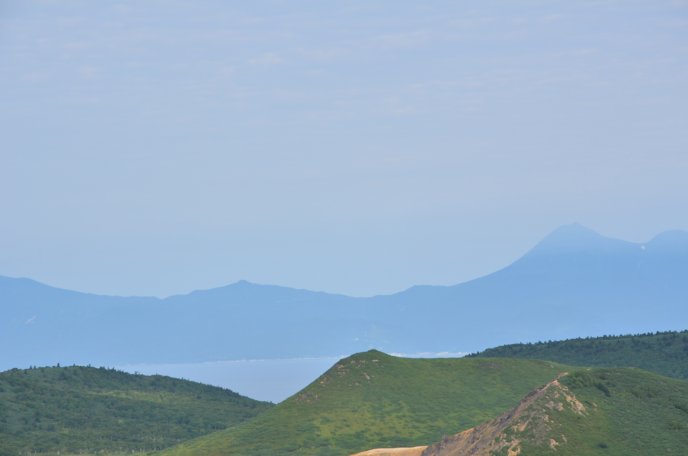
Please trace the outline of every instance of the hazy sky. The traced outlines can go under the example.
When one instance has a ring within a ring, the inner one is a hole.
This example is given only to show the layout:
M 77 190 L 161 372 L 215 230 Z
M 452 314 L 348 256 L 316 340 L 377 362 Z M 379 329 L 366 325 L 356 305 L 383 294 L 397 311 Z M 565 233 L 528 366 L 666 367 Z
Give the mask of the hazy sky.
M 359 295 L 396 291 L 418 283 L 452 284 L 489 272 L 512 261 L 558 225 L 576 221 L 611 236 L 642 242 L 664 229 L 688 227 L 688 2 L 675 0 L 571 1 L 180 1 L 0 0 L 0 274 L 31 277 L 58 286 L 101 293 L 165 295 L 226 284 L 240 279 Z

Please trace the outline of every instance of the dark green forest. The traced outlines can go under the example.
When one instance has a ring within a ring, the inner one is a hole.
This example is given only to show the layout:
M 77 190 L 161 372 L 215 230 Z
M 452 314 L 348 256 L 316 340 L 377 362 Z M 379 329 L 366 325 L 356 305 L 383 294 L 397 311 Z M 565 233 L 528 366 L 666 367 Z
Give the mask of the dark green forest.
M 130 374 L 110 369 L 74 366 L 21 369 L 14 369 L 0 373 L 0 456 L 34 453 L 49 453 L 54 454 L 147 451 L 161 449 L 194 437 L 237 425 L 270 408 L 271 404 L 252 400 L 229 390 L 188 381 L 161 376 L 149 376 Z
M 688 330 L 679 332 L 663 332 L 618 336 L 607 336 L 592 338 L 578 338 L 569 340 L 507 345 L 489 349 L 476 354 L 468 355 L 472 357 L 501 357 L 548 360 L 570 365 L 605 367 L 635 367 L 675 378 L 688 379 Z

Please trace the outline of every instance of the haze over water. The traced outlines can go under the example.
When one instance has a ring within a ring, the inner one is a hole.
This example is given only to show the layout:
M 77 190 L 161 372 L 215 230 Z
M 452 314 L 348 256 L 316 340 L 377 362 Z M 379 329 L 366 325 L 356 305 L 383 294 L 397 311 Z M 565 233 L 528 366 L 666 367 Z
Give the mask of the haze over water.
M 230 389 L 243 395 L 256 399 L 278 403 L 294 394 L 312 382 L 344 356 L 279 359 L 237 360 L 196 363 L 156 364 L 141 364 L 117 366 L 118 369 L 128 372 L 150 375 L 157 374 L 187 379 Z M 405 354 L 394 354 L 399 356 L 414 357 L 461 357 L 466 353 L 420 353 L 411 355 Z
M 230 389 L 243 395 L 256 399 L 277 403 L 285 399 L 306 386 L 332 366 L 340 357 L 324 357 L 322 358 L 309 358 L 223 361 L 196 363 L 164 364 L 144 364 L 117 366 L 117 368 L 131 373 L 139 373 L 149 375 L 157 374 L 186 379 Z

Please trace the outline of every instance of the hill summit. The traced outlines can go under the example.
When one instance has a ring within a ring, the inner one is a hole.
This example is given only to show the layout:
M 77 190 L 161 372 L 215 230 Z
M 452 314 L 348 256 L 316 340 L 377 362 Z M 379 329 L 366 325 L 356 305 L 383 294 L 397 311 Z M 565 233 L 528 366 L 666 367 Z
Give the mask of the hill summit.
M 641 246 L 634 243 L 606 237 L 591 229 L 577 223 L 573 223 L 558 228 L 548 235 L 535 246 L 527 255 L 542 254 L 575 254 L 597 252 L 621 252 L 632 249 L 639 249 Z
M 173 456 L 199 455 L 214 456 L 229 454 L 240 456 L 258 455 L 283 456 L 298 454 L 302 456 L 343 455 L 373 447 L 392 446 L 414 446 L 436 440 L 461 428 L 468 428 L 497 416 L 504 410 L 514 406 L 527 392 L 555 377 L 564 367 L 555 363 L 529 360 L 461 359 L 416 359 L 395 357 L 373 350 L 342 359 L 305 389 L 240 427 L 214 433 L 170 449 L 163 454 Z

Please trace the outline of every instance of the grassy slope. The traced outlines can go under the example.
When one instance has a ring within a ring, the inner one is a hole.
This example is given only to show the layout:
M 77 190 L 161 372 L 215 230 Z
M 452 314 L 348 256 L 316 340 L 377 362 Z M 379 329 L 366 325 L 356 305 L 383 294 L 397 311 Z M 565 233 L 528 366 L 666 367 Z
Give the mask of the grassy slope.
M 66 453 L 103 451 L 107 452 L 160 449 L 187 439 L 238 424 L 269 408 L 270 404 L 255 401 L 224 389 L 167 377 L 134 375 L 112 370 L 83 367 L 15 369 L 0 373 L 0 455 L 22 454 L 27 452 Z
M 609 367 L 636 367 L 671 377 L 688 379 L 688 331 L 624 336 L 609 336 L 598 338 L 576 339 L 562 341 L 507 345 L 486 350 L 473 356 L 482 357 L 503 357 L 548 360 L 570 365 Z
M 524 445 L 523 454 L 533 455 L 588 456 L 598 455 L 619 456 L 674 454 L 685 454 L 688 444 L 688 382 L 664 377 L 636 369 L 593 369 L 574 373 L 562 379 L 562 384 L 566 385 L 587 408 L 587 414 L 582 416 L 564 410 L 554 421 L 556 425 L 552 432 L 553 436 L 566 435 L 567 443 L 561 444 L 555 452 L 546 447 L 535 448 Z
M 664 377 L 637 369 L 579 369 L 527 395 L 518 406 L 506 412 L 498 418 L 445 439 L 424 451 L 423 456 L 458 456 L 464 454 L 479 456 L 504 456 L 508 454 L 520 454 L 530 456 L 640 456 L 666 454 L 683 455 L 688 447 L 688 382 Z
M 494 417 L 517 403 L 522 396 L 535 387 L 551 380 L 563 367 L 549 362 L 507 359 L 409 359 L 393 357 L 375 350 L 345 358 L 301 392 L 251 421 L 236 428 L 211 434 L 169 449 L 164 455 L 217 455 L 230 454 L 239 456 L 324 455 L 344 455 L 374 447 L 393 446 L 410 446 L 431 442 L 460 428 L 467 428 Z

